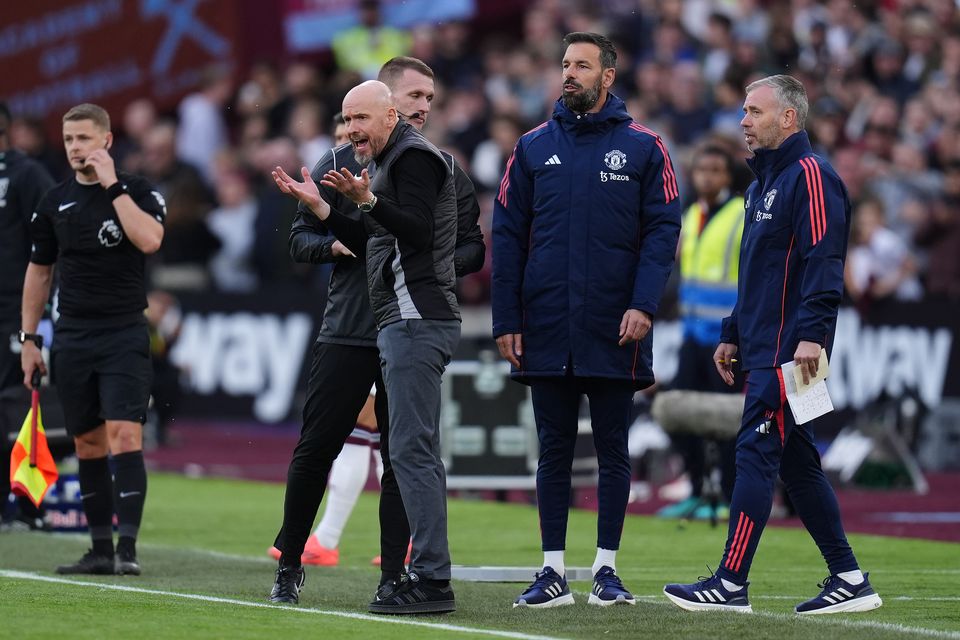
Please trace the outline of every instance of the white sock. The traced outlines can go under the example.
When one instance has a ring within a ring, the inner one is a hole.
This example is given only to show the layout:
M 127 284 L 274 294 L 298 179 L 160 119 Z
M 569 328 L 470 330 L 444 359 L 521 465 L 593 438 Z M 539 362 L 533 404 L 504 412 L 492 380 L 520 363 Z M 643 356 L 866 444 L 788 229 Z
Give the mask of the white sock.
M 742 585 L 735 584 L 725 579 L 721 578 L 722 585 L 727 591 L 734 592 L 741 590 L 744 586 Z
M 607 566 L 616 571 L 616 550 L 609 550 L 598 547 L 596 557 L 592 567 L 592 573 L 595 575 L 603 566 Z
M 565 576 L 564 550 L 557 551 L 544 551 L 544 567 L 551 567 L 556 573 L 562 577 Z
M 328 480 L 327 501 L 323 516 L 314 533 L 321 545 L 331 549 L 337 548 L 344 528 L 368 477 L 370 460 L 370 450 L 367 445 L 345 444 L 334 463 Z
M 851 571 L 838 573 L 837 575 L 842 579 L 848 583 L 854 585 L 859 585 L 864 581 L 864 577 L 861 571 L 859 569 Z

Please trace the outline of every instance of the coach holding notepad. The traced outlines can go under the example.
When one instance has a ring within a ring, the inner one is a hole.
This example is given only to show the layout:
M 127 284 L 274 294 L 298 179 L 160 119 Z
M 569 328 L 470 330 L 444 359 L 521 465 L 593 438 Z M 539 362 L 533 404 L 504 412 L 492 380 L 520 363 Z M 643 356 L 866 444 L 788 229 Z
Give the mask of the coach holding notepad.
M 714 356 L 718 372 L 728 384 L 733 384 L 731 361 L 737 354 L 748 377 L 744 411 L 736 447 L 736 472 L 726 547 L 715 575 L 694 584 L 672 584 L 665 587 L 667 597 L 683 609 L 750 611 L 747 576 L 771 507 L 775 480 L 779 474 L 800 517 L 822 553 L 830 571 L 819 595 L 795 607 L 800 614 L 864 611 L 881 606 L 881 601 L 862 572 L 845 537 L 836 497 L 821 468 L 812 428 L 816 420 L 798 426 L 785 408 L 785 388 L 780 365 L 791 359 L 804 370 L 804 379 L 815 374 L 822 349 L 831 349 L 841 295 L 851 208 L 846 188 L 830 164 L 813 153 L 803 127 L 809 106 L 804 86 L 791 76 L 777 75 L 758 80 L 747 87 L 742 126 L 747 147 L 755 154 L 748 162 L 756 177 L 745 196 L 745 225 L 742 239 L 737 302 L 732 314 L 724 320 L 719 344 Z

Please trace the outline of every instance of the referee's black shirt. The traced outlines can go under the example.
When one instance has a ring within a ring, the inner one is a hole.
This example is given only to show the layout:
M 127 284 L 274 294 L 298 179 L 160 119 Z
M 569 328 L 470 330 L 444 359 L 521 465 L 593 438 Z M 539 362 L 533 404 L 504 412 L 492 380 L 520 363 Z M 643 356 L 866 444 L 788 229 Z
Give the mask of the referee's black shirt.
M 31 227 L 34 245 L 31 261 L 43 266 L 59 262 L 60 283 L 59 306 L 59 326 L 94 327 L 118 326 L 136 320 L 146 306 L 145 275 L 145 255 L 126 237 L 112 203 L 100 183 L 82 184 L 73 177 L 59 184 L 48 192 L 39 206 Z M 163 224 L 166 213 L 163 197 L 144 178 L 119 172 L 118 180 L 127 185 L 129 194 L 141 210 Z
M 0 271 L 3 275 L 0 279 L 0 325 L 19 325 L 24 276 L 30 257 L 31 245 L 29 227 L 31 218 L 43 196 L 55 183 L 43 166 L 17 151 L 0 152 Z

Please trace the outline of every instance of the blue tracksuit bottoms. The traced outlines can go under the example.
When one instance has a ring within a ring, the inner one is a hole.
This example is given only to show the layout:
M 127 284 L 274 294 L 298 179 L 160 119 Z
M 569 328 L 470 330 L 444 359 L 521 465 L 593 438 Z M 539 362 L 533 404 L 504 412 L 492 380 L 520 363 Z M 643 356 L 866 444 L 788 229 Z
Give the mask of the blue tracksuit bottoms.
M 571 471 L 577 435 L 580 402 L 583 395 L 588 397 L 594 441 L 599 465 L 598 498 L 599 505 L 597 547 L 614 550 L 618 549 L 629 495 L 631 470 L 627 445 L 628 430 L 632 417 L 633 382 L 608 379 L 569 376 L 537 378 L 531 382 L 532 397 L 540 448 L 537 476 L 537 493 L 543 551 L 564 550 L 571 493 Z
M 815 446 L 813 427 L 817 420 L 800 425 L 795 425 L 790 409 L 787 405 L 781 370 L 777 368 L 749 370 L 743 417 L 736 445 L 736 477 L 731 504 L 727 543 L 717 575 L 739 585 L 745 583 L 763 530 L 771 510 L 776 477 L 778 472 L 800 518 L 822 553 L 831 574 L 858 569 L 857 562 L 845 536 L 836 496 L 821 467 L 819 454 Z

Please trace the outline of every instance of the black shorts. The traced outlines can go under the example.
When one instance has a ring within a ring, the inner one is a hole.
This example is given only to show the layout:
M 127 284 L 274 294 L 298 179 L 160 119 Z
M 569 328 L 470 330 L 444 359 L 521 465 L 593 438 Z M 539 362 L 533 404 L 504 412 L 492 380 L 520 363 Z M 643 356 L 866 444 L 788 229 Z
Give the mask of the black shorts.
M 72 328 L 57 327 L 51 351 L 51 373 L 59 392 L 60 400 L 65 416 L 65 425 L 69 435 L 78 436 L 95 428 L 107 420 L 145 422 L 153 374 L 150 356 L 148 326 L 145 319 L 133 325 L 107 328 Z

